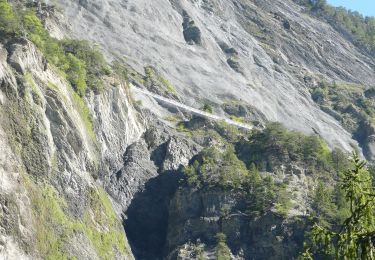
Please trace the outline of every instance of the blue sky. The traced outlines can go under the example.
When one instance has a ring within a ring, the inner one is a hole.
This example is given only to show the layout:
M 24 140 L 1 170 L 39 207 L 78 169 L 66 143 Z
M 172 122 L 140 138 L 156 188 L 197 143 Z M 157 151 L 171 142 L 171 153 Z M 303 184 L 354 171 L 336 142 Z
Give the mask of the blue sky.
M 334 6 L 343 6 L 349 9 L 360 12 L 361 13 L 365 16 L 375 16 L 375 0 L 327 0 L 328 3 Z

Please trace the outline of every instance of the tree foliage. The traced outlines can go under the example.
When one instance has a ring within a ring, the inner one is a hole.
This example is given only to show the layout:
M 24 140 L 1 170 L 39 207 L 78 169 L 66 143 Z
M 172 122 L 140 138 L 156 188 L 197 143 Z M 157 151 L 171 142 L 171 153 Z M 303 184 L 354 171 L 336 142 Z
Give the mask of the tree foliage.
M 86 41 L 68 39 L 62 40 L 58 40 L 50 36 L 48 32 L 45 28 L 41 20 L 36 16 L 35 11 L 31 8 L 24 10 L 13 6 L 5 0 L 0 0 L 0 36 L 0 40 L 5 41 L 17 35 L 24 35 L 38 47 L 43 53 L 49 64 L 53 65 L 66 74 L 68 80 L 76 92 L 82 97 L 88 87 L 96 92 L 102 91 L 104 84 L 101 78 L 102 76 L 110 74 L 111 70 L 100 51 L 91 45 Z M 15 9 L 18 12 L 15 14 Z
M 301 163 L 312 171 L 323 168 L 326 169 L 334 167 L 332 163 L 332 155 L 327 145 L 323 140 L 316 136 L 307 136 L 301 133 L 287 130 L 279 123 L 269 123 L 264 130 L 253 130 L 247 141 L 243 140 L 235 146 L 239 158 L 249 165 L 253 163 L 261 170 L 273 171 L 275 167 L 282 165 L 284 163 L 296 162 Z
M 7 0 L 0 0 L 0 37 L 6 37 L 7 35 L 16 34 L 18 33 L 19 23 L 15 15 L 14 14 L 12 7 L 8 2 Z
M 312 214 L 319 222 L 319 224 L 325 227 L 329 227 L 333 223 L 335 216 L 337 212 L 337 208 L 334 202 L 334 198 L 333 189 L 328 188 L 321 180 L 317 186 L 314 193 L 312 205 L 313 210 Z
M 86 83 L 89 88 L 99 92 L 102 90 L 104 84 L 102 80 L 100 79 L 102 75 L 107 75 L 111 73 L 111 69 L 107 64 L 102 54 L 98 48 L 89 44 L 87 41 L 80 40 L 65 39 L 61 43 L 63 49 L 65 53 L 73 55 L 77 58 L 82 61 L 86 69 Z
M 84 63 L 79 59 L 75 56 L 69 53 L 67 56 L 67 60 L 69 64 L 69 66 L 66 70 L 67 76 L 67 78 L 75 88 L 76 92 L 81 96 L 84 96 L 87 87 L 86 82 L 86 68 Z
M 223 233 L 218 233 L 216 236 L 217 241 L 216 250 L 216 259 L 219 260 L 230 260 L 231 258 L 231 252 L 229 248 L 226 243 L 226 235 Z
M 373 49 L 375 48 L 375 17 L 365 17 L 358 12 L 349 10 L 343 7 L 335 7 L 328 4 L 326 0 L 293 0 L 296 2 L 303 5 L 308 7 L 316 15 L 328 18 L 327 20 L 332 23 L 336 26 L 338 25 L 346 29 L 349 33 L 353 35 L 358 42 Z
M 227 189 L 240 188 L 248 175 L 248 172 L 244 163 L 238 159 L 234 151 L 234 149 L 230 144 L 224 152 L 212 147 L 203 150 L 195 161 L 191 165 L 184 168 L 184 172 L 188 185 L 199 187 L 208 186 L 218 186 Z
M 187 185 L 194 188 L 220 188 L 226 191 L 234 191 L 244 198 L 245 204 L 244 213 L 251 218 L 263 215 L 268 210 L 275 207 L 278 212 L 283 215 L 287 214 L 290 207 L 290 195 L 283 183 L 275 183 L 271 176 L 262 176 L 253 163 L 248 170 L 244 163 L 238 159 L 232 146 L 229 144 L 225 151 L 221 151 L 212 147 L 204 150 L 199 154 L 194 162 L 188 166 L 184 167 L 183 171 Z
M 315 254 L 324 254 L 333 258 L 340 259 L 375 259 L 375 191 L 369 171 L 365 168 L 366 162 L 361 160 L 355 153 L 352 159 L 353 167 L 344 172 L 341 180 L 340 187 L 344 192 L 344 197 L 349 206 L 349 216 L 337 227 L 328 227 L 316 222 L 311 230 L 310 237 L 312 243 L 302 256 L 306 259 L 312 259 Z
M 262 178 L 255 164 L 251 164 L 249 171 L 249 177 L 246 183 L 247 193 L 247 214 L 255 217 L 263 215 L 266 211 L 268 209 L 272 206 L 274 202 L 277 202 L 278 197 L 276 196 L 277 188 L 273 181 L 271 177 Z

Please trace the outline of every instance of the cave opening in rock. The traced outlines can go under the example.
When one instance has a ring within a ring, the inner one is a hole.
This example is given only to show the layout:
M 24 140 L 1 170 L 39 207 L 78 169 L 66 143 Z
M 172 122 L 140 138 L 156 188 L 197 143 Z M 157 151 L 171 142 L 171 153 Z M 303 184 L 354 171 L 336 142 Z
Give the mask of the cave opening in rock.
M 145 184 L 144 189 L 136 194 L 129 207 L 125 213 L 126 217 L 124 221 L 124 225 L 127 236 L 133 252 L 136 259 L 150 259 L 154 260 L 163 258 L 168 226 L 169 202 L 176 190 L 183 175 L 179 172 L 165 172 L 150 180 Z

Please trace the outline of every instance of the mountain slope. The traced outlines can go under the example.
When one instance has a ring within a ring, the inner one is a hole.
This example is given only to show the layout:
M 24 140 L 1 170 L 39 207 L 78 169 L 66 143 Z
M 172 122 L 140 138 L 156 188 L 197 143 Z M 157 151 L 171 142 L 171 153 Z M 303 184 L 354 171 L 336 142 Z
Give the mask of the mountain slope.
M 122 165 L 122 155 L 126 146 L 138 138 L 143 130 L 142 124 L 128 98 L 123 85 L 116 87 L 110 85 L 107 77 L 104 91 L 101 96 L 90 95 L 85 102 L 76 94 L 62 72 L 51 65 L 46 65 L 44 56 L 31 42 L 23 38 L 15 38 L 0 47 L 1 56 L 0 65 L 0 141 L 1 145 L 0 166 L 0 214 L 1 238 L 0 259 L 65 259 L 72 256 L 82 259 L 132 259 L 133 257 L 120 221 L 108 197 L 98 179 L 99 174 L 109 175 Z M 93 124 L 88 123 L 88 115 L 93 117 Z
M 359 49 L 329 25 L 310 16 L 304 12 L 303 8 L 290 1 L 162 1 L 95 1 L 87 2 L 55 1 L 56 5 L 63 10 L 68 19 L 67 27 L 71 30 L 72 35 L 100 43 L 109 57 L 125 57 L 126 61 L 141 73 L 145 66 L 151 65 L 159 70 L 174 86 L 181 99 L 187 104 L 198 107 L 207 101 L 215 104 L 217 113 L 222 113 L 220 105 L 231 100 L 238 100 L 251 105 L 264 114 L 268 120 L 281 122 L 288 127 L 309 133 L 319 133 L 330 145 L 350 150 L 350 143 L 355 143 L 348 132 L 333 118 L 319 109 L 310 97 L 307 85 L 309 78 L 316 82 L 322 80 L 352 82 L 367 86 L 374 85 L 374 58 Z M 182 23 L 185 15 L 200 30 L 200 44 L 185 41 Z M 231 47 L 235 54 L 230 53 Z
M 353 149 L 357 140 L 368 160 L 375 160 L 375 118 L 374 56 L 353 44 L 353 38 L 293 1 L 223 0 L 105 0 L 86 1 L 50 0 L 48 5 L 39 1 L 0 0 L 0 258 L 15 259 L 295 259 L 302 250 L 305 233 L 314 221 L 335 225 L 346 216 L 348 208 L 338 183 L 339 173 L 348 168 L 347 152 Z M 106 54 L 106 61 L 99 50 Z

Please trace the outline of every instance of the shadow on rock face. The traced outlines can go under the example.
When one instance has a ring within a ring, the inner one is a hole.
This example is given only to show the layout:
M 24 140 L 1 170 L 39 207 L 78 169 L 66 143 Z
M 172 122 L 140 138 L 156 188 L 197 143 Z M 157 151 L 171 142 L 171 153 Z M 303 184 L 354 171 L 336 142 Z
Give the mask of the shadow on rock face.
M 136 259 L 148 259 L 153 260 L 158 259 L 162 259 L 163 255 L 163 250 L 165 245 L 168 225 L 168 218 L 169 204 L 170 200 L 174 194 L 182 177 L 182 173 L 179 171 L 168 171 L 170 172 L 165 172 L 150 180 L 146 183 L 144 189 L 136 194 L 126 213 L 127 218 L 124 221 L 125 230 Z

